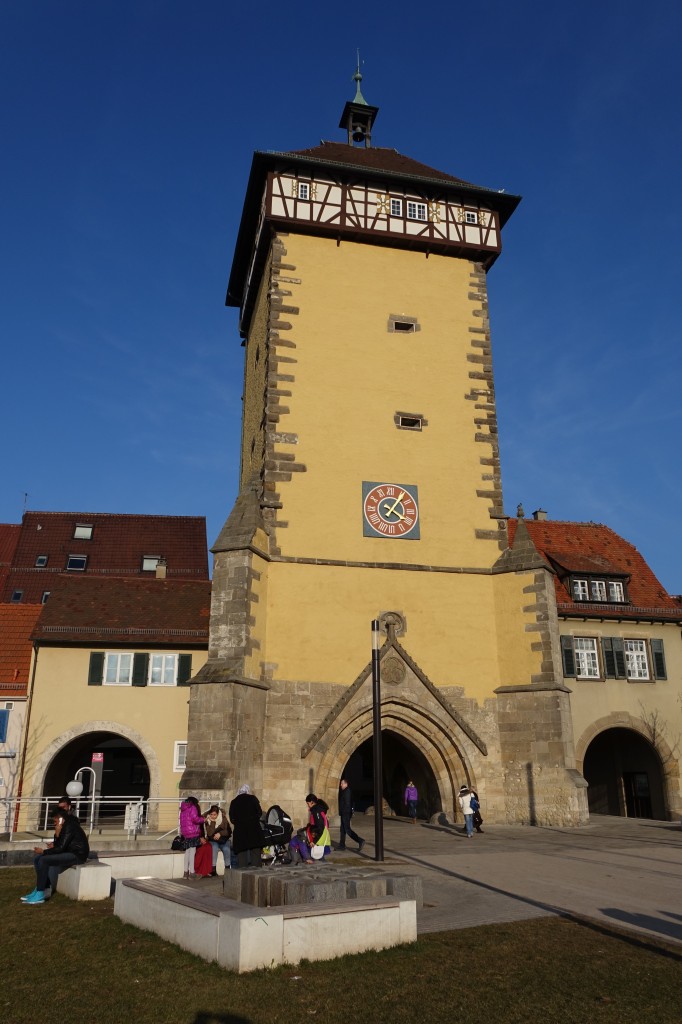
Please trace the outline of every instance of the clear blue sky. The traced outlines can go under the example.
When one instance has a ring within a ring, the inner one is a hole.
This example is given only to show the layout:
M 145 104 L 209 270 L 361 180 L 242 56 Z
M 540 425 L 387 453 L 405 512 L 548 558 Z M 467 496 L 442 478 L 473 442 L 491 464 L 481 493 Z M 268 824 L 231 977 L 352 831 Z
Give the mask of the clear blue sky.
M 638 546 L 669 591 L 682 592 L 680 445 L 681 162 L 679 41 L 682 36 L 680 0 L 549 3 L 545 0 L 419 6 L 409 3 L 350 5 L 234 4 L 224 0 L 22 0 L 0 8 L 0 92 L 2 108 L 0 248 L 3 403 L 0 521 L 19 522 L 26 492 L 30 509 L 206 515 L 211 543 L 233 503 L 238 473 L 242 355 L 235 311 L 224 308 L 226 284 L 253 149 L 299 149 L 342 136 L 337 126 L 343 104 L 351 95 L 356 45 L 362 47 L 365 98 L 380 108 L 373 141 L 481 185 L 523 194 L 524 200 L 506 229 L 503 254 L 489 277 L 506 512 L 544 507 L 552 518 L 605 522 Z

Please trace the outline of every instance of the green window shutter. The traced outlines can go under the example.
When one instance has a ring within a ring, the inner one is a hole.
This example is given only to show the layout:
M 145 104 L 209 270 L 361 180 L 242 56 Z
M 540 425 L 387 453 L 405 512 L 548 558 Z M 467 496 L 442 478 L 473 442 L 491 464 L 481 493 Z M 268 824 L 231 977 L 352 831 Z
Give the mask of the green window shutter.
M 563 673 L 564 677 L 575 677 L 575 660 L 574 653 L 573 638 L 569 636 L 561 636 L 561 645 L 563 665 Z
M 652 639 L 651 644 L 652 658 L 654 670 L 654 678 L 663 680 L 667 679 L 663 640 Z
M 612 639 L 607 637 L 608 638 L 601 638 L 604 668 L 604 673 L 606 678 L 616 678 L 616 667 L 613 649 Z
M 149 658 L 149 654 L 141 654 L 135 653 L 133 661 L 132 686 L 143 687 L 147 685 Z
M 626 678 L 626 663 L 624 647 L 624 643 L 622 639 L 618 638 L 612 638 L 613 651 L 615 660 L 615 672 L 616 678 Z
M 178 660 L 177 685 L 187 685 L 192 675 L 192 654 L 180 654 Z
M 104 652 L 91 652 L 90 657 L 88 679 L 88 685 L 102 685 L 103 679 L 104 666 L 105 656 Z

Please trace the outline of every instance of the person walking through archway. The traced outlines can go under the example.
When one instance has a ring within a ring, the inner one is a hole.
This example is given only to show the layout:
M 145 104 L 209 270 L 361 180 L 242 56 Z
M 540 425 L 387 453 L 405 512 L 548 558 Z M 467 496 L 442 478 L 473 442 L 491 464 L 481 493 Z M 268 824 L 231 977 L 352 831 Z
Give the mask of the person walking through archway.
M 360 852 L 365 844 L 365 840 L 358 835 L 352 828 L 351 824 L 351 820 L 353 812 L 352 797 L 352 792 L 348 782 L 345 778 L 342 778 L 339 785 L 338 802 L 339 813 L 341 821 L 340 828 L 340 840 L 337 850 L 346 850 L 346 834 L 358 844 L 358 852 Z
M 413 824 L 417 825 L 417 813 L 418 791 L 412 780 L 409 780 L 404 795 L 404 801 L 406 805 L 409 817 L 413 820 Z

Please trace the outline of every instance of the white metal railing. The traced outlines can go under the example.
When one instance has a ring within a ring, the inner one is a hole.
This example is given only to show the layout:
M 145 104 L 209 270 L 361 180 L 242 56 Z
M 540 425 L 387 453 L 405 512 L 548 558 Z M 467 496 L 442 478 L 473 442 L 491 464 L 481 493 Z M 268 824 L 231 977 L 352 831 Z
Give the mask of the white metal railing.
M 128 838 L 146 834 L 160 841 L 178 831 L 180 799 L 176 796 L 172 797 L 145 798 L 123 795 L 91 798 L 87 795 L 73 800 L 75 813 L 88 833 L 96 831 L 102 834 L 124 831 Z M 0 830 L 11 842 L 16 841 L 18 832 L 41 838 L 52 831 L 51 812 L 61 798 L 61 794 L 56 796 L 8 798 L 0 798 Z M 222 807 L 225 801 L 211 801 Z

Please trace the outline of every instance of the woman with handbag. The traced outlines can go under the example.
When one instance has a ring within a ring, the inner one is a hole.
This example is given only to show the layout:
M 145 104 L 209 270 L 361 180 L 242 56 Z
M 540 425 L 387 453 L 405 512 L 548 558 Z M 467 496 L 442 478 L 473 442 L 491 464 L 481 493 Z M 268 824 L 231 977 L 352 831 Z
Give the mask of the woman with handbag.
M 225 871 L 230 868 L 231 852 L 230 841 L 232 830 L 225 816 L 224 811 L 216 805 L 211 805 L 205 819 L 205 836 L 211 847 L 212 857 L 212 866 L 211 875 L 216 876 L 218 853 L 222 852 Z
M 180 807 L 180 815 L 179 830 L 183 843 L 185 852 L 184 861 L 184 879 L 195 878 L 195 854 L 198 847 L 206 842 L 203 836 L 203 829 L 204 821 L 197 798 L 189 795 L 182 803 Z
M 310 856 L 305 862 L 311 864 L 318 860 L 323 860 L 331 851 L 331 838 L 329 833 L 327 816 L 328 806 L 323 800 L 318 799 L 314 793 L 309 793 L 305 799 L 309 810 L 309 820 L 307 828 L 307 837 L 310 850 Z

